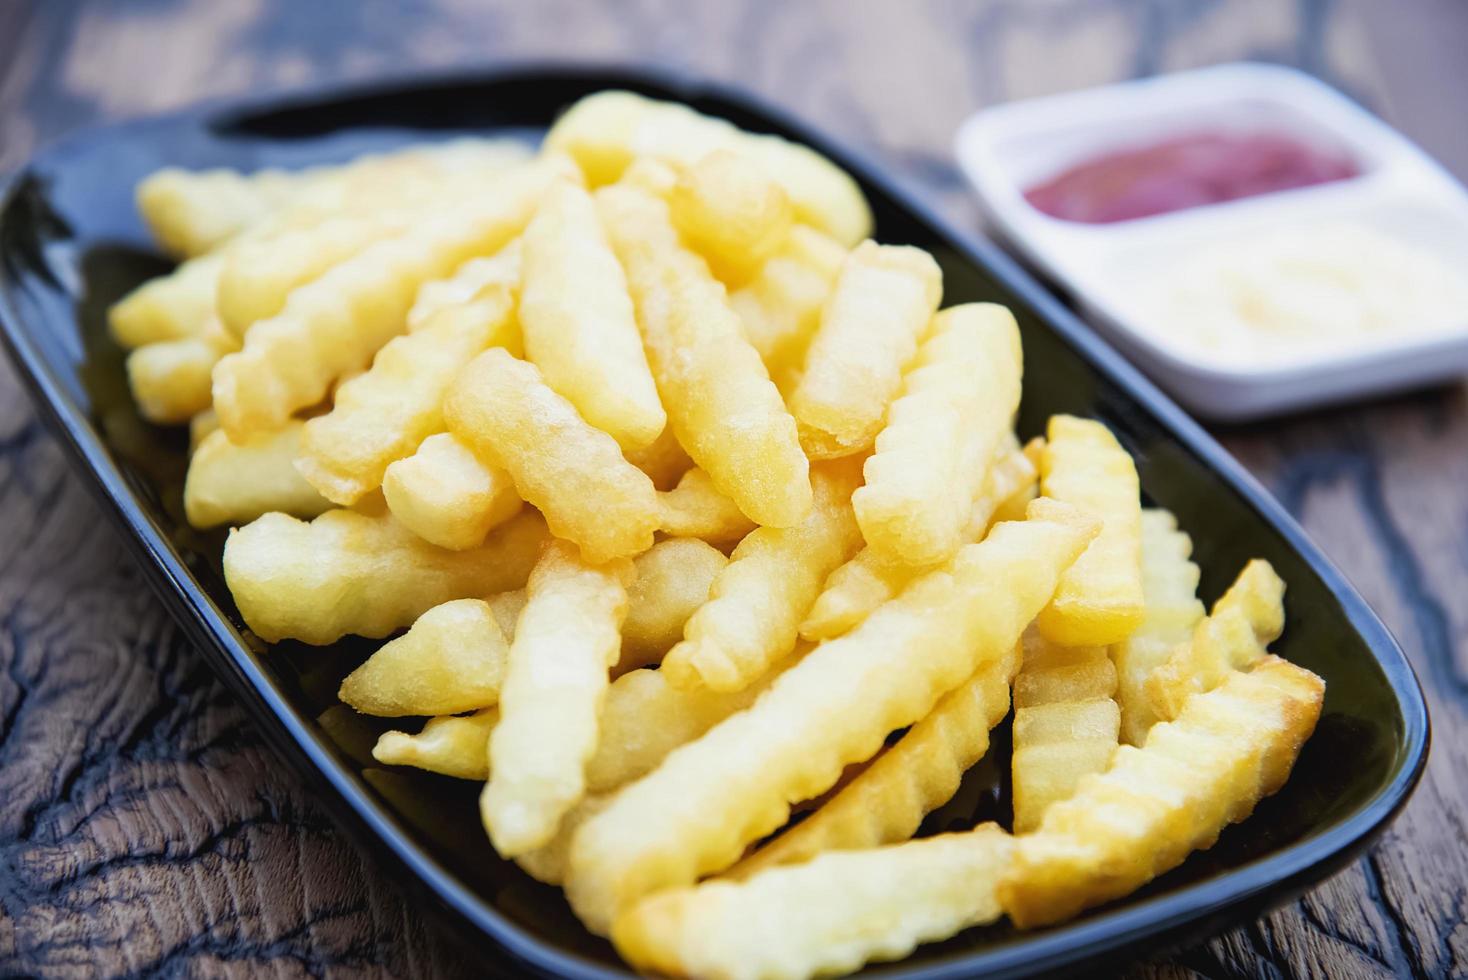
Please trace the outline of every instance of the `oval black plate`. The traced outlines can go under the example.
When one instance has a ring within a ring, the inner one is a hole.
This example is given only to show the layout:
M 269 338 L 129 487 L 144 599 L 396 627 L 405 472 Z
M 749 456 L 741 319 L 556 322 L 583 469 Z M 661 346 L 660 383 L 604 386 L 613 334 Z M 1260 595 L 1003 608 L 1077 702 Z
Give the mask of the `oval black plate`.
M 285 644 L 268 650 L 246 637 L 218 570 L 219 537 L 193 533 L 181 518 L 180 489 L 186 461 L 184 437 L 142 424 L 126 392 L 121 355 L 104 330 L 105 308 L 130 287 L 162 269 L 131 203 L 135 181 L 160 165 L 293 166 L 344 159 L 364 150 L 465 133 L 503 133 L 534 140 L 565 106 L 586 93 L 614 86 L 681 101 L 754 130 L 776 132 L 812 145 L 857 175 L 873 205 L 880 240 L 930 249 L 945 269 L 945 303 L 990 299 L 1012 307 L 1022 326 L 1027 368 L 1020 434 L 1033 434 L 1054 411 L 1097 416 L 1115 429 L 1138 460 L 1145 495 L 1174 511 L 1195 540 L 1204 599 L 1216 598 L 1247 557 L 1265 556 L 1288 581 L 1289 629 L 1276 649 L 1328 681 L 1324 715 L 1286 788 L 1208 850 L 1130 899 L 1042 932 L 976 929 L 869 974 L 913 978 L 1029 975 L 1198 937 L 1288 899 L 1342 867 L 1394 817 L 1420 776 L 1428 744 L 1428 717 L 1418 684 L 1396 643 L 1374 614 L 1287 514 L 1211 438 L 994 247 L 947 226 L 864 161 L 748 95 L 679 77 L 633 70 L 539 66 L 402 82 L 257 103 L 236 103 L 80 133 L 42 153 L 9 182 L 0 211 L 0 319 L 7 344 L 41 406 L 138 557 L 161 598 L 283 754 L 323 788 L 323 796 L 407 887 L 424 892 L 463 933 L 523 968 L 566 977 L 627 976 L 609 945 L 584 933 L 557 891 L 539 885 L 493 855 L 477 825 L 473 785 L 372 764 L 372 725 L 333 705 L 337 679 L 365 654 L 358 643 L 318 651 Z M 930 819 L 929 830 L 1002 809 L 994 767 L 980 766 L 954 803 Z

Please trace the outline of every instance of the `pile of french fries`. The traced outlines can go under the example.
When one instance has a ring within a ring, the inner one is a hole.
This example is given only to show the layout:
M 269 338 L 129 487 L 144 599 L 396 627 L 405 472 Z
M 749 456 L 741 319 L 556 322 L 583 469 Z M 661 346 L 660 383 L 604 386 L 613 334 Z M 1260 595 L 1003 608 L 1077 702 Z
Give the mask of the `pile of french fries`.
M 300 173 L 160 172 L 142 183 L 138 202 L 159 243 L 183 261 L 111 310 L 138 406 L 151 421 L 192 427 L 185 512 L 197 527 L 231 526 L 223 566 L 244 623 L 264 640 L 330 644 L 349 634 L 390 639 L 341 683 L 340 699 L 367 715 L 428 719 L 380 737 L 376 759 L 484 783 L 481 816 L 494 849 L 538 879 L 563 886 L 574 912 L 640 970 L 698 977 L 799 977 L 846 972 L 1006 916 L 1021 929 L 1057 922 L 1128 893 L 1183 861 L 1281 786 L 1321 712 L 1323 681 L 1266 651 L 1284 627 L 1283 584 L 1266 562 L 1252 561 L 1208 613 L 1199 601 L 1190 540 L 1167 511 L 1142 508 L 1135 462 L 1101 422 L 1062 415 L 1024 446 L 1012 431 L 1023 375 L 1019 332 L 1008 310 L 988 303 L 942 307 L 942 272 L 923 250 L 872 242 L 870 210 L 852 179 L 810 149 L 626 92 L 605 92 L 576 103 L 550 131 L 539 153 L 491 140 L 425 146 Z M 950 798 L 1012 710 L 1013 822 L 913 840 L 925 816 Z

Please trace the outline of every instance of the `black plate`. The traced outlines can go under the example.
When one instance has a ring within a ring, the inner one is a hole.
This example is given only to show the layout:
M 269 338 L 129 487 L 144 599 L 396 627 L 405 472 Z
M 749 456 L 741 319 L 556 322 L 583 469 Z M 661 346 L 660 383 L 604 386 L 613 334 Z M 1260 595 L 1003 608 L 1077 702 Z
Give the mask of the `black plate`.
M 1413 789 L 1426 759 L 1429 721 L 1418 684 L 1397 644 L 1366 604 L 1278 504 L 1193 422 L 994 247 L 948 226 L 861 159 L 749 96 L 685 78 L 642 71 L 541 66 L 409 81 L 264 102 L 231 104 L 81 133 L 45 151 L 10 182 L 0 209 L 0 316 L 7 344 L 38 401 L 138 557 L 160 597 L 284 755 L 323 787 L 325 798 L 406 886 L 426 893 L 464 934 L 544 974 L 574 977 L 627 976 L 609 945 L 584 933 L 560 896 L 494 857 L 477 825 L 473 786 L 438 777 L 374 767 L 368 751 L 376 730 L 343 708 L 331 713 L 337 679 L 365 654 L 360 643 L 316 651 L 286 644 L 268 650 L 248 640 L 218 570 L 219 537 L 197 535 L 182 521 L 180 499 L 186 439 L 141 423 L 126 392 L 120 352 L 105 334 L 105 308 L 129 288 L 162 269 L 131 203 L 133 185 L 160 165 L 253 167 L 327 162 L 410 140 L 471 133 L 515 133 L 532 140 L 573 100 L 596 89 L 622 87 L 681 101 L 754 130 L 777 132 L 813 145 L 857 176 L 874 207 L 880 240 L 928 248 L 945 269 L 945 303 L 990 299 L 1012 307 L 1022 327 L 1027 370 L 1020 434 L 1034 434 L 1052 412 L 1072 412 L 1104 419 L 1137 457 L 1146 497 L 1173 510 L 1195 541 L 1204 599 L 1213 600 L 1249 556 L 1267 557 L 1288 582 L 1289 627 L 1277 650 L 1328 680 L 1324 713 L 1287 786 L 1217 844 L 1137 895 L 1062 926 L 1021 935 L 1005 928 L 974 930 L 870 974 L 916 978 L 1026 975 L 1196 938 L 1283 902 L 1342 867 L 1385 827 Z M 929 820 L 928 830 L 961 824 L 1005 808 L 996 767 L 979 766 L 954 802 Z

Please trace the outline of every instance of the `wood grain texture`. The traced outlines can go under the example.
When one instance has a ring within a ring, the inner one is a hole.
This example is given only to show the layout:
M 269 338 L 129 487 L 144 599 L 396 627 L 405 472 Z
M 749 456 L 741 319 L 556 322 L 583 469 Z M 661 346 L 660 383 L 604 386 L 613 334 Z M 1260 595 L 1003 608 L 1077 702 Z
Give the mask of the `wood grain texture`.
M 172 625 L 37 421 L 9 366 L 0 361 L 0 952 L 0 974 L 101 975 L 439 976 L 485 972 L 424 922 L 271 754 L 256 731 Z M 978 221 L 948 150 L 957 121 L 986 103 L 1246 56 L 1300 65 L 1389 114 L 1413 88 L 1376 65 L 1411 66 L 1411 56 L 1380 58 L 1356 5 L 1318 0 L 1032 0 L 683 4 L 674 0 L 433 3 L 137 0 L 129 3 L 0 3 L 0 168 L 16 168 L 33 148 L 85 123 L 158 111 L 202 98 L 432 67 L 539 58 L 651 61 L 745 84 L 872 153 L 960 221 Z M 1229 447 L 1278 494 L 1361 589 L 1407 648 L 1427 687 L 1437 737 L 1426 778 L 1403 817 L 1367 857 L 1288 908 L 1206 944 L 1124 967 L 1128 977 L 1271 977 L 1450 976 L 1468 973 L 1468 606 L 1455 600 L 1468 582 L 1468 393 L 1456 388 L 1220 433 Z M 1444 125 L 1450 115 L 1431 116 L 1413 101 L 1413 125 Z

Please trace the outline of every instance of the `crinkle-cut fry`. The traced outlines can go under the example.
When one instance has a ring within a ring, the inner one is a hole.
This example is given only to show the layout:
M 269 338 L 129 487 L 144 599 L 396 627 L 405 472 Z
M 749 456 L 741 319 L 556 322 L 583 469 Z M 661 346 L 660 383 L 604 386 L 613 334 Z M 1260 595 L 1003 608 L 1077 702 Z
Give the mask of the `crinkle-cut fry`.
M 454 600 L 436 606 L 421 615 L 405 634 L 383 645 L 341 682 L 338 698 L 362 713 L 382 717 L 452 715 L 496 705 L 504 678 L 510 648 L 486 601 L 473 598 Z
M 512 298 L 501 288 L 494 297 L 482 297 L 483 315 L 439 321 L 417 332 L 394 337 L 378 351 L 369 370 L 338 387 L 330 412 L 307 421 L 298 467 L 309 482 L 333 502 L 346 507 L 381 485 L 387 466 L 414 453 L 425 438 L 444 429 L 443 401 L 452 382 L 461 368 L 489 346 L 502 346 L 514 331 Z
M 170 273 L 144 282 L 112 306 L 108 311 L 109 331 L 119 346 L 130 350 L 151 343 L 185 339 L 199 335 L 215 313 L 215 289 L 225 259 L 222 254 L 210 254 L 186 261 Z
M 977 303 L 951 307 L 935 316 L 930 334 L 902 379 L 902 392 L 888 410 L 886 423 L 876 438 L 874 454 L 865 462 L 865 484 L 853 494 L 852 504 L 867 545 L 890 562 L 919 566 L 943 561 L 969 540 L 966 533 L 975 499 L 981 494 L 991 463 L 1009 430 L 1020 399 L 1022 357 L 1017 324 L 1009 310 L 995 304 Z
M 143 417 L 157 424 L 182 424 L 212 406 L 212 369 L 220 358 L 238 348 L 238 344 L 212 319 L 196 336 L 146 344 L 131 351 L 125 361 L 129 387 Z
M 154 238 L 170 254 L 184 259 L 207 253 L 259 221 L 276 212 L 297 197 L 310 179 L 310 175 L 270 169 L 248 174 L 226 169 L 191 171 L 170 167 L 154 172 L 137 185 L 136 205 Z
M 221 360 L 214 372 L 214 401 L 224 427 L 235 438 L 278 426 L 292 412 L 320 401 L 334 380 L 346 372 L 366 366 L 382 345 L 405 329 L 405 317 L 420 284 L 445 274 L 472 255 L 493 251 L 521 231 L 547 187 L 555 181 L 561 169 L 553 159 L 513 170 L 455 209 L 440 212 L 400 236 L 375 243 L 292 293 L 278 315 L 251 325 L 242 350 Z
M 553 534 L 578 545 L 588 562 L 595 564 L 640 553 L 651 546 L 660 517 L 656 492 L 649 477 L 626 461 L 612 437 L 584 421 L 569 401 L 549 388 L 535 366 L 496 348 L 479 355 L 459 373 L 444 403 L 444 416 L 450 431 L 480 456 L 509 472 L 522 499 L 541 509 Z
M 381 488 L 388 508 L 400 523 L 432 544 L 458 552 L 479 546 L 491 530 L 520 513 L 523 503 L 508 472 L 480 459 L 468 446 L 448 432 L 427 436 L 412 455 L 392 462 L 385 470 Z
M 715 577 L 708 601 L 689 617 L 682 640 L 665 655 L 661 669 L 676 687 L 705 686 L 718 691 L 733 691 L 747 686 L 795 647 L 799 627 L 827 576 L 861 546 L 861 538 L 851 507 L 851 493 L 860 484 L 860 460 L 844 460 L 812 468 L 815 504 L 810 515 L 798 526 L 787 528 L 756 528 L 735 547 L 728 565 Z
M 1158 717 L 1168 720 L 1176 717 L 1193 694 L 1212 690 L 1234 671 L 1246 670 L 1264 658 L 1268 646 L 1283 632 L 1285 617 L 1283 602 L 1285 584 L 1267 561 L 1256 559 L 1249 561 L 1225 594 L 1216 602 L 1208 616 L 1196 624 L 1191 637 L 1173 649 L 1164 663 L 1155 668 L 1144 684 L 1147 697 Z
M 660 492 L 659 501 L 661 516 L 660 531 L 675 537 L 699 538 L 714 544 L 727 544 L 739 541 L 755 529 L 756 525 L 739 508 L 737 504 L 718 490 L 705 470 L 695 467 L 686 471 L 672 490 Z
M 408 766 L 460 779 L 482 781 L 488 778 L 488 745 L 490 733 L 498 720 L 498 708 L 489 707 L 464 716 L 453 715 L 430 718 L 417 734 L 394 730 L 382 733 L 372 750 L 373 759 L 385 765 Z
M 226 524 L 244 525 L 269 512 L 279 512 L 301 518 L 312 518 L 332 508 L 330 502 L 321 497 L 296 471 L 292 462 L 299 448 L 302 423 L 294 419 L 283 428 L 236 445 L 219 429 L 204 437 L 190 458 L 183 495 L 186 518 L 193 527 L 204 529 Z
M 682 104 L 655 101 L 624 91 L 606 91 L 581 99 L 548 132 L 545 147 L 569 153 L 581 166 L 592 187 L 616 181 L 634 160 L 650 157 L 682 167 L 690 166 L 715 150 L 728 150 L 754 161 L 781 185 L 798 219 L 819 228 L 850 247 L 871 233 L 871 211 L 854 179 L 810 148 L 775 136 L 746 133 L 726 121 L 700 114 Z
M 694 464 L 677 440 L 671 426 L 667 426 L 654 442 L 644 450 L 624 452 L 625 458 L 648 475 L 660 492 L 665 492 L 673 489 Z
M 618 657 L 620 628 L 628 606 L 626 588 L 634 573 L 631 561 L 624 558 L 603 566 L 587 565 L 573 544 L 554 540 L 546 546 L 529 579 L 526 604 L 518 620 L 500 700 L 500 715 L 489 742 L 490 779 L 481 797 L 481 815 L 493 845 L 502 856 L 511 858 L 550 843 L 562 818 L 586 793 L 585 771 L 598 742 L 599 717 L 608 686 L 608 670 Z
M 763 263 L 753 277 L 729 294 L 729 304 L 739 316 L 746 336 L 761 356 L 773 378 L 798 366 L 810 341 L 819 325 L 821 312 L 833 288 L 848 250 L 825 234 L 810 226 L 796 225 L 789 232 L 778 251 Z
M 1011 761 L 1014 832 L 1027 833 L 1038 827 L 1046 810 L 1055 802 L 1071 797 L 1083 776 L 1106 769 L 1118 744 L 1120 711 L 1113 697 L 1117 686 L 1117 673 L 1104 647 L 1066 648 L 1054 646 L 1035 634 L 1026 637 L 1023 664 L 1014 684 L 1013 751 Z
M 1121 738 L 1130 745 L 1141 745 L 1149 728 L 1160 720 L 1146 692 L 1146 682 L 1156 668 L 1166 662 L 1173 649 L 1189 639 L 1206 612 L 1196 595 L 1200 574 L 1198 566 L 1190 560 L 1193 545 L 1189 536 L 1178 528 L 1176 518 L 1164 509 L 1144 509 L 1141 516 L 1142 578 L 1145 609 L 1142 621 L 1131 635 L 1110 649 L 1118 674 L 1117 700 L 1121 711 Z
M 1085 778 L 1074 796 L 1049 808 L 1037 832 L 1017 839 L 1015 859 L 1000 884 L 1000 898 L 1007 914 L 1021 929 L 1058 922 L 1086 909 L 1125 895 L 1181 863 L 1191 850 L 1211 846 L 1225 825 L 1246 818 L 1260 799 L 1279 789 L 1320 716 L 1325 684 L 1310 672 L 1271 655 L 1247 672 L 1233 672 L 1214 690 L 1189 698 L 1176 720 L 1153 725 L 1142 747 L 1121 746 L 1106 772 Z
M 910 363 L 942 297 L 942 275 L 931 255 L 911 246 L 880 245 L 868 240 L 849 253 L 822 312 L 820 324 L 807 349 L 799 380 L 789 397 L 790 409 L 798 424 L 801 445 L 813 460 L 859 453 L 872 447 L 900 385 L 904 368 Z
M 605 811 L 583 824 L 572 844 L 572 873 L 566 883 L 573 908 L 593 932 L 604 934 L 616 913 L 650 892 L 687 884 L 735 863 L 746 846 L 787 822 L 791 801 L 813 798 L 834 784 L 848 764 L 872 757 L 890 732 L 918 721 L 947 693 L 988 663 L 1010 653 L 1028 623 L 1049 598 L 1062 573 L 1096 533 L 1096 522 L 1073 507 L 1041 498 L 1030 506 L 1030 520 L 998 525 L 984 541 L 961 550 L 948 566 L 918 579 L 849 634 L 819 646 L 787 671 L 749 708 L 726 719 L 696 741 L 671 752 L 656 770 L 624 788 Z
M 884 602 L 896 595 L 906 584 L 933 568 L 888 563 L 873 549 L 864 546 L 853 558 L 832 572 L 800 628 L 800 635 L 807 640 L 831 639 L 848 631 Z M 1005 520 L 1023 520 L 1025 509 L 1034 496 L 1037 471 L 1022 452 L 1007 447 L 989 469 L 981 495 L 973 501 L 965 533 L 969 542 L 981 540 L 1003 510 Z
M 684 241 L 705 258 L 715 276 L 732 289 L 746 281 L 781 248 L 793 225 L 793 211 L 782 187 L 754 161 L 730 150 L 717 150 L 682 170 L 670 197 L 673 219 Z
M 684 627 L 690 616 L 707 601 L 713 581 L 730 561 L 722 552 L 700 539 L 675 537 L 660 541 L 635 559 L 636 577 L 628 591 L 628 611 L 622 627 L 621 656 L 613 672 L 619 674 L 660 662 L 665 654 L 682 638 Z
M 1010 683 L 1020 662 L 1019 644 L 1008 654 L 981 667 L 973 676 L 943 697 L 927 715 L 810 816 L 730 868 L 725 877 L 746 878 L 776 865 L 801 863 L 827 851 L 870 848 L 910 839 L 926 815 L 953 798 L 965 773 L 987 753 L 991 731 L 1009 713 Z
M 1125 639 L 1140 623 L 1145 610 L 1141 578 L 1140 489 L 1135 463 L 1109 430 L 1098 421 L 1057 414 L 1050 419 L 1041 462 L 1041 493 L 1086 509 L 1102 520 L 1102 531 L 1083 557 L 1071 567 L 1052 601 L 1037 619 L 1038 630 L 1051 642 L 1066 646 L 1108 645 Z
M 1013 852 L 1014 842 L 997 824 L 988 823 L 967 832 L 940 835 L 886 847 L 824 854 L 806 864 L 773 868 L 743 882 L 716 880 L 649 896 L 618 917 L 611 934 L 619 953 L 638 969 L 661 975 L 719 980 L 805 980 L 808 976 L 846 974 L 869 962 L 903 959 L 919 944 L 944 939 L 974 926 L 992 923 L 1002 916 L 996 888 Z
M 598 192 L 597 203 L 617 254 L 625 268 L 653 375 L 677 441 L 752 521 L 769 526 L 794 526 L 808 515 L 812 501 L 808 462 L 798 443 L 795 423 L 726 299 L 722 285 L 713 278 L 705 262 L 679 243 L 664 201 L 637 187 L 618 185 Z
M 586 421 L 613 436 L 623 449 L 645 449 L 659 436 L 667 421 L 647 360 L 624 273 L 603 230 L 592 197 L 580 185 L 566 180 L 550 190 L 523 235 L 523 281 L 518 312 L 527 358 L 538 366 L 550 387 L 571 402 Z
M 541 516 L 529 511 L 499 528 L 478 548 L 454 553 L 429 544 L 390 517 L 347 510 L 329 510 L 308 524 L 279 513 L 269 513 L 230 534 L 222 556 L 226 582 L 247 626 L 268 643 L 291 638 L 315 645 L 330 644 L 350 633 L 378 639 L 407 626 L 432 607 L 454 599 L 487 595 L 523 586 L 548 534 Z
M 429 281 L 421 286 L 408 315 L 409 333 L 421 329 L 442 312 L 471 303 L 480 292 L 497 293 L 496 286 L 501 287 L 513 297 L 518 297 L 522 280 L 523 238 L 517 237 L 491 256 L 473 258 L 462 264 L 449 277 Z

